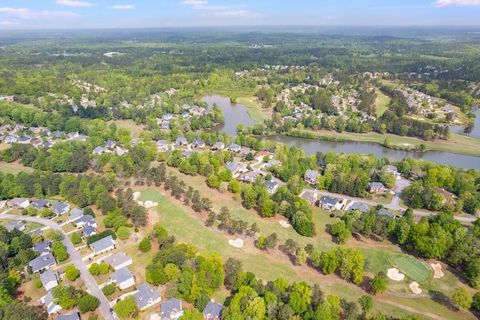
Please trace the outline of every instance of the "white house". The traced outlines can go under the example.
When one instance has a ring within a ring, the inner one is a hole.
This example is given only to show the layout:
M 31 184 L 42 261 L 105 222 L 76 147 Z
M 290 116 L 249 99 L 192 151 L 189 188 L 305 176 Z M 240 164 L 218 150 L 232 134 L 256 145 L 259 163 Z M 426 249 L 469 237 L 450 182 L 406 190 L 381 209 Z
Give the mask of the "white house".
M 128 268 L 124 267 L 124 268 L 117 270 L 110 278 L 111 281 L 118 287 L 122 290 L 124 290 L 131 287 L 135 285 L 135 279 L 133 275 L 128 269 Z
M 127 254 L 123 252 L 118 252 L 120 253 L 116 253 L 109 256 L 104 259 L 104 262 L 110 265 L 113 269 L 117 271 L 128 266 L 132 264 L 133 262 L 132 258 Z
M 90 245 L 90 246 L 93 251 L 94 255 L 98 255 L 111 250 L 115 249 L 115 241 L 111 235 L 108 236 L 97 241 L 91 244 Z
M 45 290 L 48 291 L 58 286 L 58 276 L 57 272 L 53 272 L 53 271 L 48 270 L 40 274 L 40 279 Z

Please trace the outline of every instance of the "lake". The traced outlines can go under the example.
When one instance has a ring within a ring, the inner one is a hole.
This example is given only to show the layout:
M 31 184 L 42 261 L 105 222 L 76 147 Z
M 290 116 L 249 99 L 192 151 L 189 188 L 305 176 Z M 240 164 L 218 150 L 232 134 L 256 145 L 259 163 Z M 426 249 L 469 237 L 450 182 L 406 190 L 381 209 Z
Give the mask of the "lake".
M 334 142 L 283 136 L 273 136 L 266 139 L 278 142 L 284 143 L 290 146 L 295 146 L 301 149 L 307 154 L 314 154 L 317 152 L 328 152 L 362 154 L 373 154 L 378 157 L 384 157 L 396 160 L 401 160 L 405 158 L 421 159 L 428 161 L 445 165 L 449 165 L 471 169 L 480 169 L 480 157 L 471 156 L 452 153 L 435 151 L 419 152 L 412 152 L 395 150 L 386 148 L 379 144 L 374 143 L 356 142 Z M 250 126 L 257 122 L 248 115 L 248 108 L 244 105 L 230 102 L 229 98 L 216 95 L 203 97 L 203 100 L 211 106 L 215 103 L 224 112 L 225 118 L 225 124 L 217 128 L 218 131 L 232 135 L 236 135 L 236 129 L 239 124 Z M 480 110 L 477 110 L 476 124 L 472 133 L 480 129 Z
M 474 123 L 473 127 L 470 132 L 466 133 L 465 134 L 464 128 L 465 130 L 464 126 L 454 126 L 450 127 L 451 131 L 454 133 L 456 133 L 464 135 L 478 139 L 480 139 L 480 107 L 476 107 L 474 111 L 475 116 Z

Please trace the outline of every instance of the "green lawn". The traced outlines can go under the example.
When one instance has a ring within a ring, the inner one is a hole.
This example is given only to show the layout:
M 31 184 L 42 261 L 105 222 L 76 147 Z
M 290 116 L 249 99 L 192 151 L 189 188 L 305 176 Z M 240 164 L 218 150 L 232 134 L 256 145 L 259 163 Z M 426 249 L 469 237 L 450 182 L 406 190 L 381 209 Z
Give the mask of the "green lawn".
M 319 283 L 325 292 L 336 294 L 353 301 L 365 293 L 358 287 L 348 283 L 334 276 L 324 276 L 309 267 L 298 267 L 291 264 L 284 256 L 277 252 L 269 254 L 255 249 L 253 245 L 253 239 L 246 239 L 245 248 L 237 249 L 230 246 L 227 241 L 236 237 L 229 236 L 215 229 L 206 227 L 201 217 L 190 209 L 172 200 L 160 191 L 153 189 L 142 190 L 140 201 L 152 200 L 159 203 L 157 210 L 160 222 L 178 241 L 193 244 L 202 251 L 205 250 L 218 252 L 226 260 L 229 256 L 241 260 L 245 270 L 252 271 L 261 278 L 267 280 L 283 277 L 292 281 L 306 281 L 310 283 Z M 377 310 L 389 311 L 398 316 L 406 315 L 406 310 L 420 312 L 423 316 L 430 314 L 448 319 L 454 319 L 460 316 L 467 318 L 472 317 L 454 312 L 428 298 L 414 299 L 407 299 L 399 305 L 397 297 L 386 294 L 376 299 L 375 305 Z M 403 259 L 397 260 L 398 257 L 409 257 L 403 254 L 392 245 L 380 244 L 375 248 L 355 241 L 352 246 L 357 247 L 363 251 L 369 264 L 367 268 L 371 272 L 382 270 L 393 265 L 393 261 L 400 261 L 399 265 L 404 263 Z M 284 239 L 291 237 L 303 244 L 312 243 L 319 248 L 326 248 L 335 246 L 328 237 L 323 234 L 312 239 L 300 237 L 292 229 L 278 229 L 277 222 L 256 218 L 264 235 L 267 228 L 271 230 L 277 230 L 280 238 Z M 419 279 L 426 275 L 415 266 L 401 267 L 406 269 L 410 277 Z M 329 218 L 319 218 L 317 214 L 315 219 L 317 223 L 317 228 L 323 228 Z M 240 209 L 235 209 L 234 201 L 230 199 L 232 215 L 239 216 Z M 225 296 L 226 292 L 220 292 L 214 297 L 220 301 Z M 455 287 L 459 282 L 452 276 L 453 283 L 449 283 L 448 286 Z M 243 213 L 245 220 L 252 218 L 246 209 Z M 410 258 L 415 262 L 415 258 Z
M 271 118 L 271 114 L 270 114 L 257 102 L 255 97 L 250 96 L 248 97 L 241 97 L 237 98 L 237 103 L 242 104 L 248 107 L 248 112 L 250 117 L 256 121 L 258 123 L 263 123 L 265 119 L 266 120 L 270 119 Z
M 34 171 L 32 168 L 23 166 L 23 165 L 17 162 L 8 163 L 6 162 L 1 161 L 0 164 L 0 172 L 8 174 L 10 173 L 15 175 L 21 172 L 23 172 L 30 173 Z
M 383 91 L 377 90 L 376 111 L 377 117 L 379 117 L 383 115 L 383 114 L 387 109 L 389 103 L 391 99 L 382 92 Z
M 392 264 L 397 268 L 409 278 L 414 280 L 421 284 L 427 282 L 432 276 L 432 272 L 429 266 L 426 265 L 418 260 L 408 256 L 403 255 L 399 255 L 393 259 Z

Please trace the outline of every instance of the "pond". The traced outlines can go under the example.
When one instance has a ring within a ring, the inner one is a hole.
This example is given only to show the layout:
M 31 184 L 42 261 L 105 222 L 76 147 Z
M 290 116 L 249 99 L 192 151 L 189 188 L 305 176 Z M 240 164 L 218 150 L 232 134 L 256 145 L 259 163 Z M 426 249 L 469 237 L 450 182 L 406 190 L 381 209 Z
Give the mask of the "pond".
M 338 153 L 373 154 L 378 157 L 385 157 L 390 159 L 399 160 L 406 158 L 421 159 L 432 162 L 447 165 L 451 165 L 471 169 L 480 169 L 480 157 L 471 156 L 439 151 L 415 152 L 401 151 L 386 148 L 379 144 L 374 143 L 356 142 L 333 142 L 318 140 L 313 140 L 293 137 L 281 136 L 268 137 L 269 140 L 284 143 L 290 146 L 295 146 L 301 149 L 307 154 L 314 154 L 319 151 L 324 153 L 332 151 Z M 225 117 L 225 124 L 217 128 L 218 131 L 232 135 L 236 135 L 236 129 L 239 124 L 250 126 L 257 122 L 249 116 L 248 109 L 245 105 L 230 103 L 229 98 L 216 95 L 210 95 L 202 99 L 210 105 L 216 104 L 223 110 Z M 480 110 L 477 110 L 477 115 L 474 131 L 479 130 L 480 125 L 477 121 L 480 121 Z
M 478 139 L 480 139 L 480 107 L 476 107 L 473 111 L 476 117 L 475 117 L 473 126 L 469 132 L 465 132 L 465 127 L 463 126 L 454 126 L 450 127 L 451 131 L 454 133 L 456 133 L 464 135 Z
M 225 118 L 225 123 L 217 128 L 217 131 L 231 135 L 236 135 L 237 126 L 241 124 L 247 126 L 253 126 L 256 122 L 248 115 L 248 107 L 244 105 L 236 103 L 231 103 L 229 98 L 216 95 L 212 95 L 203 97 L 202 101 L 206 102 L 211 108 L 215 104 L 223 111 Z

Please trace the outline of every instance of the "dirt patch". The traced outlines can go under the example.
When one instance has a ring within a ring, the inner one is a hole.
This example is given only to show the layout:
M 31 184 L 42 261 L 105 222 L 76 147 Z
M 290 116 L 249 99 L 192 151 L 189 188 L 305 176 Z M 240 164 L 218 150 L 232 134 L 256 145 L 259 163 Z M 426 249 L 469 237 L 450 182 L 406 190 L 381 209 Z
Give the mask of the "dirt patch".
M 418 283 L 414 281 L 415 282 L 412 282 L 409 286 L 411 290 L 414 294 L 418 294 L 417 295 L 422 293 L 422 289 L 420 289 L 420 287 Z
M 387 274 L 388 278 L 395 281 L 400 281 L 404 280 L 405 276 L 404 274 L 400 273 L 400 271 L 396 268 L 390 268 L 389 270 L 388 268 Z
M 230 246 L 231 244 L 231 246 L 236 248 L 240 248 L 244 247 L 244 241 L 241 239 L 237 239 L 235 240 L 229 240 L 228 242 Z
M 434 274 L 433 278 L 435 279 L 439 279 L 444 277 L 444 274 L 442 270 L 442 265 L 439 263 L 431 263 L 430 265 L 434 272 Z

